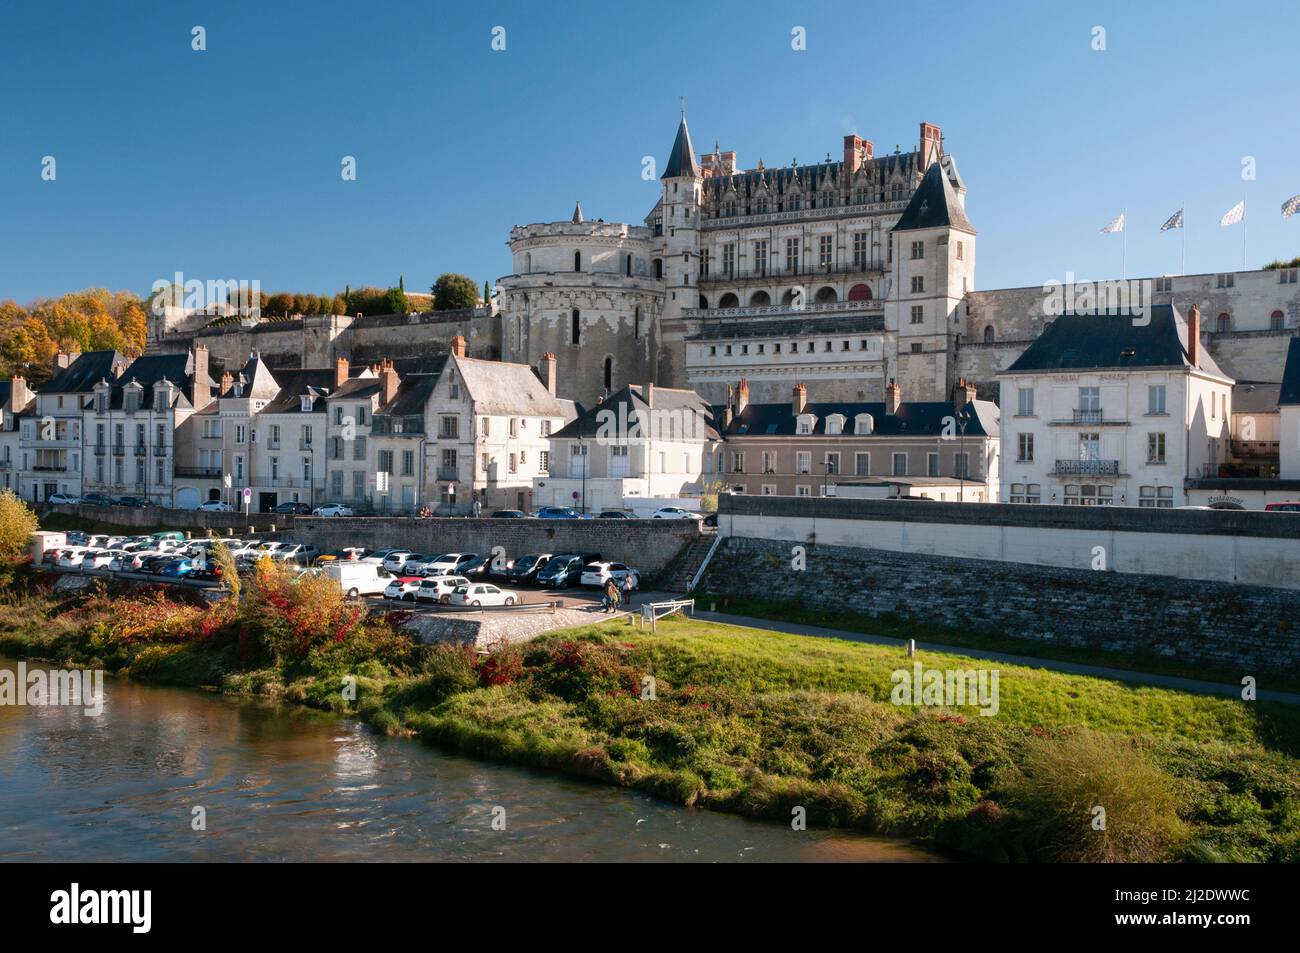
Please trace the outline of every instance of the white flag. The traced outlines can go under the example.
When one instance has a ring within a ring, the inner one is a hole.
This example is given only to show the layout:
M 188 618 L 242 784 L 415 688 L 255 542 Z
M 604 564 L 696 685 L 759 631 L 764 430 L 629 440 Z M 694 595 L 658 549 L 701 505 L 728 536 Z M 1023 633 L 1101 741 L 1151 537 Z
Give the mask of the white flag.
M 1244 218 L 1245 210 L 1245 202 L 1243 200 L 1236 205 L 1223 215 L 1220 222 L 1221 227 L 1229 226 L 1238 223 Z
M 1125 214 L 1122 213 L 1099 231 L 1102 233 L 1108 233 L 1123 232 L 1125 224 Z

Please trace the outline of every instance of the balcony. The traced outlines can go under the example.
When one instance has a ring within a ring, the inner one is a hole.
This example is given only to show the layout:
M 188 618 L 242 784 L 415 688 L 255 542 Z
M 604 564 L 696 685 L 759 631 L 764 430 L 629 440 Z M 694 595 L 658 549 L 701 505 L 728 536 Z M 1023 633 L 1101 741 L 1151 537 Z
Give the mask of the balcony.
M 437 480 L 454 482 L 458 480 L 458 471 L 453 468 L 439 468 L 437 472 Z
M 827 266 L 812 266 L 795 270 L 770 267 L 764 268 L 725 269 L 711 270 L 710 275 L 698 277 L 697 282 L 700 287 L 713 287 L 741 282 L 756 282 L 802 280 L 814 281 L 820 278 L 830 278 L 835 276 L 881 274 L 886 270 L 883 261 L 866 261 L 860 264 L 852 263 Z
M 125 455 L 125 446 L 121 444 L 115 444 L 112 448 L 112 454 L 115 456 L 120 457 Z
M 155 445 L 153 449 L 153 455 L 156 457 L 163 457 L 167 456 L 169 449 L 166 445 Z
M 213 479 L 219 478 L 223 475 L 220 468 L 191 467 L 174 467 L 175 477 Z
M 311 440 L 303 439 L 299 439 L 299 449 L 302 451 L 311 451 L 314 445 Z
M 1052 473 L 1060 475 L 1103 476 L 1118 476 L 1120 472 L 1120 462 L 1116 460 L 1100 460 L 1057 459 Z
M 859 301 L 842 301 L 822 303 L 811 303 L 800 306 L 788 304 L 757 306 L 744 306 L 732 308 L 685 308 L 682 312 L 684 318 L 708 319 L 770 317 L 798 317 L 861 313 L 877 314 L 883 312 L 884 299 L 872 299 Z
M 133 455 L 137 457 L 145 457 L 147 454 L 147 447 L 144 445 L 133 445 Z
M 1130 426 L 1130 421 L 1120 417 L 1107 417 L 1102 409 L 1077 409 L 1072 412 L 1072 416 L 1068 419 L 1051 420 L 1049 426 Z
M 67 472 L 69 467 L 65 464 L 47 464 L 35 464 L 32 469 L 37 472 Z
M 281 441 L 277 439 L 268 439 L 266 442 L 266 450 L 281 450 Z

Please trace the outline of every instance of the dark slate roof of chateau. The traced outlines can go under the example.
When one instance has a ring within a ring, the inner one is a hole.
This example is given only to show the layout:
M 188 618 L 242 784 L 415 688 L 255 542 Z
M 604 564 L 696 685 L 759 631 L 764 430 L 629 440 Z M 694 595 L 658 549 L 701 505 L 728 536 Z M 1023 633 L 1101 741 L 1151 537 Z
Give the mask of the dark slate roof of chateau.
M 117 364 L 125 365 L 125 358 L 115 350 L 102 350 L 82 353 L 66 368 L 62 369 L 47 382 L 41 390 L 45 393 L 91 393 L 95 384 L 102 380 L 114 381 L 113 367 Z
M 926 172 L 893 231 L 945 227 L 951 227 L 973 234 L 977 234 L 957 199 L 956 193 L 941 162 L 934 162 Z
M 1278 405 L 1295 405 L 1300 404 L 1300 337 L 1291 337 L 1278 400 Z
M 661 179 L 683 176 L 701 177 L 701 170 L 696 158 L 683 112 L 670 155 Z
M 884 327 L 884 315 L 835 315 L 837 316 L 772 320 L 757 319 L 742 321 L 726 318 L 713 322 L 706 318 L 702 320 L 699 332 L 686 339 L 700 341 L 739 338 L 791 338 L 803 335 L 828 334 L 854 334 L 883 331 Z
M 714 409 L 692 390 L 654 387 L 653 408 L 645 403 L 643 385 L 625 385 L 598 404 L 586 409 L 575 406 L 579 411 L 578 416 L 552 435 L 552 439 L 593 438 L 608 431 L 608 421 L 615 420 L 621 427 L 625 421 L 629 427 L 635 420 L 648 421 L 653 418 L 642 416 L 646 410 L 691 412 L 699 414 L 699 430 L 694 436 L 699 439 L 716 440 L 720 437 L 715 425 Z M 643 422 L 640 426 L 643 433 L 650 424 Z
M 1064 370 L 1160 367 L 1190 367 L 1186 348 L 1187 328 L 1181 314 L 1170 304 L 1148 305 L 1148 323 L 1138 324 L 1132 315 L 1065 314 L 1053 320 L 1021 356 L 1006 369 L 1005 373 Z M 1199 349 L 1200 370 L 1226 378 L 1205 347 Z
M 842 159 L 802 165 L 769 166 L 747 170 L 739 170 L 730 175 L 713 175 L 705 181 L 705 194 L 713 201 L 718 201 L 734 186 L 738 195 L 751 197 L 759 194 L 761 184 L 766 184 L 769 195 L 781 196 L 794 189 L 796 182 L 804 193 L 818 192 L 827 188 L 844 189 L 844 164 Z M 877 156 L 863 162 L 859 173 L 849 174 L 850 181 L 861 175 L 866 180 L 873 181 L 883 189 L 896 172 L 909 188 L 914 178 L 914 171 L 919 159 L 918 153 L 914 151 Z
M 724 432 L 725 438 L 781 436 L 826 436 L 825 425 L 827 417 L 837 414 L 845 416 L 843 436 L 868 436 L 852 434 L 857 414 L 868 413 L 873 417 L 873 433 L 869 436 L 882 437 L 929 435 L 940 436 L 943 432 L 945 418 L 954 417 L 953 402 L 903 402 L 894 415 L 887 414 L 884 402 L 808 402 L 803 412 L 815 416 L 812 434 L 797 434 L 798 417 L 791 402 L 755 404 L 749 403 Z M 973 412 L 964 434 L 971 437 L 996 436 L 1000 430 L 998 408 L 990 402 L 977 400 L 967 406 Z
M 124 405 L 125 387 L 133 381 L 139 383 L 143 389 L 141 397 L 141 409 L 153 409 L 154 386 L 164 378 L 178 387 L 187 403 L 193 403 L 193 382 L 191 356 L 188 352 L 174 353 L 146 354 L 135 359 L 118 378 L 106 377 L 111 386 L 109 404 L 110 409 L 121 409 Z M 209 385 L 215 393 L 215 383 L 209 379 Z

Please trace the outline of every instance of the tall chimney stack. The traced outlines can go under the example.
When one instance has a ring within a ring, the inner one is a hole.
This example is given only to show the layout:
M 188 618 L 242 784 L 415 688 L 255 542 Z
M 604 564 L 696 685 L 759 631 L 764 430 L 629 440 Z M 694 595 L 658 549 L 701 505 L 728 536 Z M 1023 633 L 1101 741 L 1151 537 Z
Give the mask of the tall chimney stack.
M 381 391 L 380 395 L 381 405 L 386 405 L 395 398 L 400 384 L 400 378 L 391 359 L 385 359 L 381 364 L 379 375 L 381 383 Z
M 939 158 L 941 147 L 941 131 L 939 126 L 923 121 L 920 125 L 920 142 L 919 146 L 920 158 L 920 171 L 925 172 L 931 164 Z
M 192 388 L 193 398 L 192 403 L 195 410 L 200 410 L 207 406 L 212 400 L 210 375 L 209 370 L 209 356 L 206 345 L 194 345 L 192 363 L 193 383 Z
M 1187 346 L 1188 360 L 1193 368 L 1199 368 L 1200 332 L 1200 312 L 1198 304 L 1193 304 L 1190 308 L 1187 319 L 1188 335 Z
M 230 371 L 228 370 L 223 372 L 220 383 L 219 395 L 223 397 L 229 396 L 233 386 L 233 377 Z
M 552 396 L 556 395 L 556 371 L 557 357 L 555 353 L 548 351 L 543 354 L 540 360 L 537 372 L 539 378 Z
M 843 139 L 843 169 L 845 176 L 850 176 L 858 171 L 862 164 L 862 139 L 856 135 L 846 135 Z
M 895 415 L 901 403 L 901 389 L 894 379 L 890 378 L 885 391 L 885 397 L 886 413 L 889 415 Z
M 792 394 L 792 410 L 795 415 L 803 413 L 807 403 L 807 391 L 806 386 L 802 383 L 797 383 L 793 385 Z
M 453 355 L 464 358 L 466 355 L 466 338 L 462 335 L 457 335 L 452 339 L 451 347 Z
M 350 369 L 349 360 L 345 357 L 337 357 L 335 364 L 334 382 L 333 386 L 335 390 L 348 381 Z
M 736 411 L 737 415 L 743 413 L 749 402 L 749 387 L 747 379 L 742 376 L 737 389 Z
M 23 376 L 16 375 L 11 378 L 10 412 L 16 414 L 20 412 L 32 398 L 32 394 Z
M 953 402 L 954 409 L 956 413 L 960 413 L 976 398 L 976 388 L 963 377 L 958 380 L 954 393 Z

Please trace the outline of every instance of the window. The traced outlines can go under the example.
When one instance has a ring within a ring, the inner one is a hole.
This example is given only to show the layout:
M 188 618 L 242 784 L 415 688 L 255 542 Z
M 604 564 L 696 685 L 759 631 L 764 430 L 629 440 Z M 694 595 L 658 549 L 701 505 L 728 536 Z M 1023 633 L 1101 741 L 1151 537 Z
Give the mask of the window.
M 456 416 L 445 415 L 441 417 L 440 430 L 440 437 L 443 439 L 458 439 L 459 435 L 459 418 Z
M 1155 280 L 1155 289 L 1156 293 L 1172 293 L 1173 287 L 1172 277 L 1162 277 Z
M 1280 310 L 1274 310 L 1270 316 L 1270 330 L 1278 331 L 1284 329 L 1284 313 Z
M 791 237 L 786 239 L 785 255 L 786 261 L 786 272 L 790 274 L 799 274 L 800 240 L 797 238 Z
M 808 485 L 796 485 L 796 497 L 811 497 L 811 487 Z
M 549 473 L 550 453 L 549 451 L 541 451 L 539 457 L 539 471 L 542 473 Z
M 1173 508 L 1173 486 L 1140 486 L 1139 491 L 1139 499 L 1138 504 L 1140 508 Z
M 336 405 L 334 415 L 334 423 L 341 426 L 344 422 L 344 409 L 342 405 Z
M 454 449 L 443 449 L 441 457 L 441 469 L 444 475 L 454 478 L 457 471 L 457 451 Z
M 852 234 L 853 264 L 855 268 L 865 268 L 867 264 L 868 236 L 868 232 L 856 232 Z
M 1235 276 L 1231 273 L 1225 273 L 1216 275 L 1216 287 L 1220 289 L 1234 288 Z
M 860 476 L 866 476 L 870 475 L 870 453 L 855 453 L 855 475 Z
M 923 323 L 924 317 L 924 305 L 915 305 L 911 307 L 910 316 L 910 323 L 915 324 L 919 324 Z
M 961 479 L 970 479 L 969 458 L 969 453 L 965 452 L 959 452 L 954 455 L 954 476 Z
M 481 436 L 486 437 L 490 436 L 491 429 L 490 424 L 491 417 L 486 416 L 481 417 L 481 426 L 480 430 Z
M 1041 502 L 1041 484 L 1011 484 L 1010 503 L 1028 503 L 1037 504 Z
M 393 469 L 393 452 L 390 450 L 380 450 L 377 455 L 377 468 L 378 472 L 386 472 L 391 473 Z
M 244 425 L 236 425 L 235 444 L 241 444 L 245 443 L 245 429 Z
M 344 475 L 342 471 L 335 470 L 330 473 L 332 495 L 337 499 L 342 497 L 343 493 L 343 479 Z
M 1297 275 L 1298 269 L 1291 268 L 1289 269 L 1283 269 L 1279 270 L 1279 284 L 1297 284 Z
M 939 454 L 931 451 L 927 456 L 926 472 L 928 477 L 936 477 L 940 475 L 939 470 L 940 465 L 939 460 Z
M 733 452 L 732 471 L 734 473 L 741 473 L 745 472 L 744 467 L 744 452 Z
M 1031 433 L 1023 433 L 1018 435 L 1018 453 L 1017 462 L 1033 462 L 1034 458 L 1034 435 Z
M 541 420 L 541 437 L 549 437 L 552 432 L 552 421 L 548 419 Z
M 574 261 L 574 272 L 580 272 L 582 269 L 581 252 L 575 250 L 573 259 Z
M 489 453 L 485 452 L 481 454 L 480 467 L 481 472 L 486 476 L 489 474 L 491 459 Z
M 366 494 L 366 488 L 367 474 L 364 470 L 353 471 L 352 478 L 352 492 L 353 498 L 359 500 L 365 498 Z
M 1231 331 L 1232 325 L 1231 317 L 1227 312 L 1218 314 L 1217 323 L 1217 332 L 1224 333 Z
M 1148 385 L 1148 409 L 1147 413 L 1150 415 L 1166 415 L 1166 385 Z
M 771 474 L 775 472 L 776 460 L 776 456 L 775 452 L 765 450 L 762 454 L 762 473 L 767 474 Z
M 366 458 L 366 437 L 362 436 L 358 436 L 354 441 L 353 452 L 353 460 L 364 461 Z
M 1100 415 L 1100 389 L 1096 386 L 1078 387 L 1079 411 L 1081 415 L 1085 414 L 1092 415 Z
M 514 453 L 510 453 L 508 457 L 508 472 L 512 474 L 517 473 L 517 455 Z
M 754 271 L 757 275 L 764 276 L 767 274 L 768 262 L 768 242 L 764 240 L 753 242 Z
M 510 438 L 518 438 L 519 418 L 511 417 L 508 420 L 508 430 Z
M 819 265 L 825 269 L 829 269 L 832 265 L 833 253 L 833 238 L 829 235 L 824 235 L 819 237 Z
M 1166 441 L 1164 433 L 1149 433 L 1147 444 L 1147 463 L 1166 463 Z
M 367 409 L 365 405 L 359 405 L 356 409 L 356 423 L 359 425 L 365 425 L 367 418 Z M 277 429 L 276 438 L 278 440 L 278 427 Z
M 891 473 L 895 476 L 906 476 L 908 467 L 908 456 L 906 452 L 900 453 L 897 452 L 892 454 L 892 466 Z
M 911 241 L 911 259 L 916 260 L 924 259 L 924 241 Z
M 840 472 L 840 453 L 836 452 L 827 452 L 825 456 L 825 471 L 827 475 L 838 475 Z
M 956 244 L 956 260 L 964 260 L 964 246 L 962 241 L 958 241 Z
M 710 273 L 710 249 L 700 249 L 699 258 L 700 263 L 699 270 L 700 277 L 704 278 L 708 278 Z
M 725 243 L 722 247 L 722 268 L 723 274 L 727 277 L 733 277 L 735 272 L 735 243 Z
M 911 277 L 911 292 L 915 294 L 924 292 L 924 277 L 919 275 Z
M 571 346 L 577 346 L 580 344 L 580 313 L 578 309 L 573 309 L 571 315 Z
M 1066 485 L 1063 501 L 1066 505 L 1110 505 L 1113 501 L 1113 487 L 1106 485 L 1097 486 L 1085 484 L 1086 485 Z
M 910 353 L 915 354 L 919 354 L 923 353 L 923 344 L 919 342 L 915 342 L 910 345 Z
M 1031 388 L 1018 388 L 1018 403 L 1017 416 L 1034 416 L 1034 390 Z

